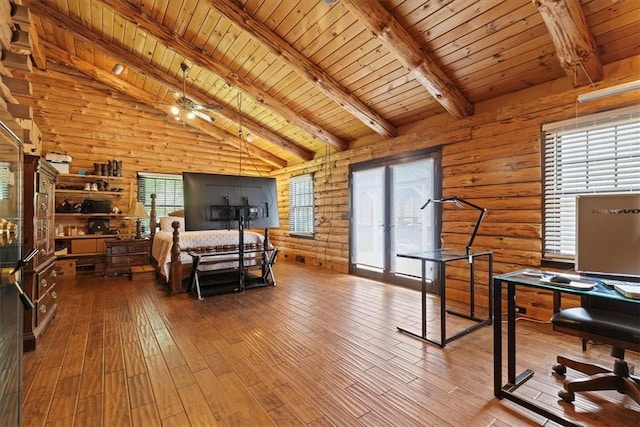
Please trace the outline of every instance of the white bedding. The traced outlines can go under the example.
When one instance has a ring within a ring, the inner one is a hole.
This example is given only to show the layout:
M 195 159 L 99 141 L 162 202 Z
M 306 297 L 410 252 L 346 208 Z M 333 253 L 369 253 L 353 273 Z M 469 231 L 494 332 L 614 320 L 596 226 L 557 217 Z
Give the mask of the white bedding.
M 211 251 L 233 251 L 237 250 L 239 241 L 239 232 L 236 230 L 204 230 L 202 231 L 181 231 L 179 237 L 179 245 L 181 250 L 180 257 L 183 264 L 191 265 L 192 260 L 187 250 L 199 248 L 210 248 Z M 161 274 L 168 280 L 171 257 L 171 248 L 173 241 L 173 233 L 168 231 L 160 231 L 155 233 L 155 235 L 152 246 L 152 256 L 156 261 L 160 267 Z M 244 231 L 244 240 L 245 248 L 249 245 L 253 245 L 257 248 L 261 248 L 264 242 L 264 236 L 259 233 L 248 231 Z M 217 269 L 233 268 L 238 266 L 238 261 L 229 261 L 206 266 L 202 268 Z M 237 260 L 237 255 L 221 255 L 220 259 Z

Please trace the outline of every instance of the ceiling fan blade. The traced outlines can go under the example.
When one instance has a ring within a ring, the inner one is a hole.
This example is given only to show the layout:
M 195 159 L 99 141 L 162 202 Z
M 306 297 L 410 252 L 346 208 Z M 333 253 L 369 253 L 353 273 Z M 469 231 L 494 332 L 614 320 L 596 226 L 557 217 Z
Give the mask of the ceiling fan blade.
M 223 109 L 223 106 L 222 105 L 210 104 L 194 104 L 193 108 L 197 110 L 205 110 L 203 109 L 210 110 L 219 110 Z
M 211 123 L 215 120 L 209 116 L 201 112 L 196 109 L 193 109 L 192 111 L 194 115 L 210 123 Z

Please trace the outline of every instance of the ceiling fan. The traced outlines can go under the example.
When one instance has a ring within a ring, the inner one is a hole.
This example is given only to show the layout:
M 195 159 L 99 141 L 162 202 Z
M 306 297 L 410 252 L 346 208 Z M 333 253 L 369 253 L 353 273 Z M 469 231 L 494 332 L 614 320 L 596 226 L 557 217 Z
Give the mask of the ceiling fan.
M 191 119 L 198 117 L 208 122 L 213 122 L 213 118 L 201 111 L 204 110 L 220 110 L 224 107 L 220 105 L 212 104 L 199 104 L 186 97 L 186 74 L 191 68 L 187 63 L 182 62 L 180 66 L 183 76 L 183 87 L 182 94 L 176 92 L 176 105 L 172 106 L 171 109 L 175 119 L 179 121 L 186 117 L 187 119 Z

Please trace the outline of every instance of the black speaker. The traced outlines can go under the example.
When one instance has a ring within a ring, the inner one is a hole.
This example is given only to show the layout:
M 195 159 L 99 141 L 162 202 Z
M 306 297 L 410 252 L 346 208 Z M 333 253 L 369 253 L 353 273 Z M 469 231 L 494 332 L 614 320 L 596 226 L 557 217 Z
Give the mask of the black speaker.
M 88 234 L 107 234 L 109 231 L 109 220 L 100 218 L 95 218 L 89 219 L 88 228 Z

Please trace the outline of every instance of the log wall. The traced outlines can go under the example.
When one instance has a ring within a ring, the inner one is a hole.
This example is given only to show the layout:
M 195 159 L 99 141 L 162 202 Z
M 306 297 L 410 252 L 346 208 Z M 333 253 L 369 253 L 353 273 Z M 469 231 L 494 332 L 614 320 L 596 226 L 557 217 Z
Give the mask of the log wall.
M 523 268 L 537 268 L 541 267 L 542 225 L 541 127 L 543 123 L 567 119 L 576 116 L 638 103 L 637 92 L 583 104 L 576 103 L 577 95 L 589 90 L 568 88 L 566 81 L 558 81 L 478 105 L 474 116 L 451 122 L 423 123 L 420 129 L 395 138 L 284 169 L 274 174 L 278 181 L 281 227 L 271 233 L 272 240 L 282 251 L 282 257 L 292 260 L 304 258 L 304 262 L 343 272 L 349 270 L 348 247 L 349 223 L 346 218 L 349 204 L 348 175 L 349 165 L 412 150 L 436 146 L 442 146 L 443 197 L 459 196 L 489 209 L 474 244 L 474 249 L 494 251 L 494 273 L 498 274 Z M 287 231 L 288 219 L 288 178 L 303 173 L 314 173 L 317 233 L 314 240 L 291 237 Z M 464 248 L 477 217 L 475 211 L 445 208 L 442 235 L 444 246 Z M 551 313 L 551 296 L 543 292 L 519 292 L 519 304 L 527 308 L 527 314 L 535 318 L 548 319 Z M 465 301 L 468 295 L 468 270 L 464 266 L 447 269 L 447 297 Z M 640 57 L 607 67 L 607 76 L 600 87 L 605 87 L 637 76 L 640 69 Z M 480 290 L 477 295 L 486 295 L 486 290 Z M 480 264 L 486 275 L 487 266 Z
M 35 118 L 43 133 L 43 155 L 50 151 L 69 154 L 73 157 L 71 172 L 75 173 L 78 169 L 93 170 L 94 162 L 105 163 L 112 159 L 123 160 L 123 175 L 134 181 L 138 172 L 180 173 L 184 171 L 230 174 L 240 174 L 240 158 L 237 148 L 175 121 L 167 120 L 166 115 L 151 107 L 130 98 L 65 67 L 50 62 L 47 72 L 35 70 L 32 76 L 26 76 L 33 82 L 33 98 L 24 100 L 33 106 Z M 272 168 L 257 158 L 248 161 L 245 154 L 243 160 L 242 175 L 268 174 Z
M 352 143 L 351 150 L 324 156 L 271 173 L 277 179 L 281 228 L 271 230 L 272 241 L 283 251 L 281 257 L 292 261 L 301 255 L 310 264 L 346 273 L 349 266 L 348 171 L 351 164 L 430 147 L 442 147 L 443 197 L 457 195 L 490 209 L 473 247 L 494 252 L 494 272 L 499 273 L 527 267 L 539 267 L 541 263 L 541 152 L 540 131 L 542 123 L 636 103 L 638 95 L 630 94 L 586 104 L 575 104 L 577 95 L 588 90 L 571 88 L 565 79 L 476 105 L 476 115 L 455 121 L 445 115 L 401 129 L 401 136 L 387 141 L 375 135 Z M 93 163 L 116 159 L 124 161 L 124 174 L 135 191 L 136 173 L 140 171 L 175 173 L 186 171 L 231 174 L 238 174 L 240 162 L 236 149 L 207 136 L 166 120 L 162 114 L 66 68 L 55 65 L 45 72 L 35 71 L 32 76 L 34 117 L 43 132 L 43 154 L 50 151 L 67 153 L 73 157 L 72 172 L 78 168 L 93 169 Z M 315 239 L 292 238 L 288 232 L 288 178 L 303 173 L 314 173 L 317 232 Z M 476 218 L 474 212 L 445 209 L 442 239 L 447 246 L 464 245 Z M 623 62 L 612 64 L 605 69 L 607 77 L 599 86 L 604 87 L 637 78 L 640 68 L 640 56 Z M 543 293 L 519 293 L 519 305 L 525 306 L 530 316 L 548 319 L 551 309 L 551 297 Z M 465 269 L 448 268 L 448 297 L 466 300 Z M 245 161 L 242 175 L 257 175 L 254 165 L 265 175 L 271 168 L 258 160 Z M 486 273 L 486 265 L 479 263 L 479 271 Z

